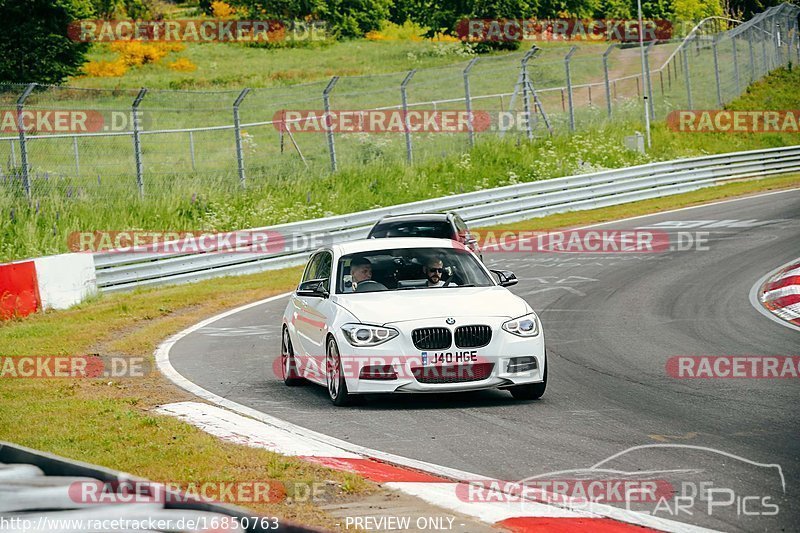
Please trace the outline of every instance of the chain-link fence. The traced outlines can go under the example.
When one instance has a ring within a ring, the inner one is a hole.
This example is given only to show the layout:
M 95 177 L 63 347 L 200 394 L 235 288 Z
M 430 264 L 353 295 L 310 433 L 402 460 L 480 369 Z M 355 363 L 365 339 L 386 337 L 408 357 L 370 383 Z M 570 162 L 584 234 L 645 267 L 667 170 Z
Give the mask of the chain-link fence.
M 108 90 L 15 84 L 0 86 L 0 112 L 3 120 L 0 141 L 0 184 L 6 193 L 34 198 L 38 195 L 138 195 L 191 194 L 212 187 L 217 191 L 273 185 L 301 174 L 325 173 L 377 161 L 422 161 L 466 151 L 487 136 L 530 138 L 583 129 L 610 120 L 637 120 L 643 116 L 642 99 L 646 95 L 651 119 L 662 119 L 674 109 L 717 109 L 743 92 L 748 85 L 774 69 L 800 60 L 797 6 L 782 3 L 741 24 L 719 18 L 706 19 L 683 39 L 647 43 L 643 59 L 638 44 L 550 46 L 497 56 L 467 57 L 463 62 L 443 67 L 374 76 L 335 77 L 328 81 L 283 87 L 224 91 Z M 329 110 L 396 110 L 402 118 L 412 111 L 459 111 L 472 119 L 458 132 L 409 130 L 392 133 L 350 133 L 323 127 L 308 129 L 291 127 L 286 110 L 305 110 L 322 121 Z

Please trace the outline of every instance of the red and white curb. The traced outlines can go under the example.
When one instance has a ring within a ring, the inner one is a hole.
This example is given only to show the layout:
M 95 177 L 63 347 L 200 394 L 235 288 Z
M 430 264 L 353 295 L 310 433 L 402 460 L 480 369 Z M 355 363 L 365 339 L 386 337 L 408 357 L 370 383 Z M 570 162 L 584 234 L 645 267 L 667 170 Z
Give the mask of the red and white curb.
M 769 318 L 783 325 L 800 331 L 800 258 L 793 260 L 764 276 L 752 287 L 750 295 L 751 304 L 759 311 Z
M 580 509 L 534 501 L 469 502 L 459 495 L 456 489 L 460 482 L 496 480 L 475 474 L 371 449 L 303 428 L 219 396 L 191 382 L 178 373 L 169 361 L 169 350 L 179 339 L 216 321 L 247 309 L 285 297 L 287 293 L 249 304 L 223 313 L 198 323 L 168 339 L 156 349 L 155 358 L 160 371 L 176 385 L 210 403 L 182 402 L 157 407 L 156 412 L 176 417 L 222 439 L 304 459 L 330 468 L 357 473 L 384 486 L 415 496 L 441 508 L 464 514 L 506 530 L 521 533 L 532 531 L 569 532 L 590 528 L 604 533 L 655 530 L 674 532 L 706 532 L 710 530 L 688 524 L 598 503 L 580 503 Z
M 91 254 L 69 253 L 4 264 L 0 264 L 0 320 L 6 320 L 15 317 L 23 317 L 42 309 L 65 309 L 80 302 L 97 292 L 94 260 Z
M 760 300 L 765 307 L 777 316 L 793 324 L 800 326 L 800 257 L 789 265 L 783 268 L 776 274 L 770 277 L 761 289 Z

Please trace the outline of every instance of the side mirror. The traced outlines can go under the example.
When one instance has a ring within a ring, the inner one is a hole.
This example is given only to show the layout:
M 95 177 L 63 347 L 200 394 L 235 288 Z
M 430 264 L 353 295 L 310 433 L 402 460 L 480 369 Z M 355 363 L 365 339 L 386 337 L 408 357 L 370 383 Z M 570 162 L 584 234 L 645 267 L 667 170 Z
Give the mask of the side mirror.
M 507 287 L 517 284 L 519 280 L 512 271 L 506 270 L 497 270 L 491 269 L 490 271 L 498 277 L 500 286 Z
M 302 282 L 295 293 L 299 296 L 327 298 L 329 296 L 329 292 L 325 288 L 326 279 L 315 279 Z

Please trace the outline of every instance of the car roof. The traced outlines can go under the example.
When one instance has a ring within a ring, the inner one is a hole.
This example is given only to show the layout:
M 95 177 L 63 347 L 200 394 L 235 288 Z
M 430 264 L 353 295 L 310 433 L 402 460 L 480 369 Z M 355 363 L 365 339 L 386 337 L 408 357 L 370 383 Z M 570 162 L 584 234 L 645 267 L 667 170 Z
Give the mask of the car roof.
M 377 250 L 411 248 L 449 248 L 462 247 L 450 239 L 445 239 L 422 237 L 398 237 L 389 239 L 364 239 L 337 244 L 332 247 L 336 256 L 340 256 L 355 253 L 364 253 Z
M 426 221 L 446 221 L 449 214 L 445 213 L 416 213 L 418 214 L 392 215 L 386 216 L 379 220 L 378 223 L 393 222 L 403 222 Z

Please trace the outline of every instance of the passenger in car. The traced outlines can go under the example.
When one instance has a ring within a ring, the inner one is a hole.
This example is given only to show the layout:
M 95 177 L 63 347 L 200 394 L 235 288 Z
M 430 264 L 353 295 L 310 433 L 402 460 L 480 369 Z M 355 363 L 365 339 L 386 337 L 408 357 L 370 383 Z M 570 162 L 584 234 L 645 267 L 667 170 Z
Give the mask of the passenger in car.
M 439 257 L 431 257 L 426 262 L 423 268 L 423 270 L 427 278 L 427 287 L 442 287 L 446 285 L 455 285 L 454 283 L 442 281 L 442 275 L 444 271 L 443 262 Z

